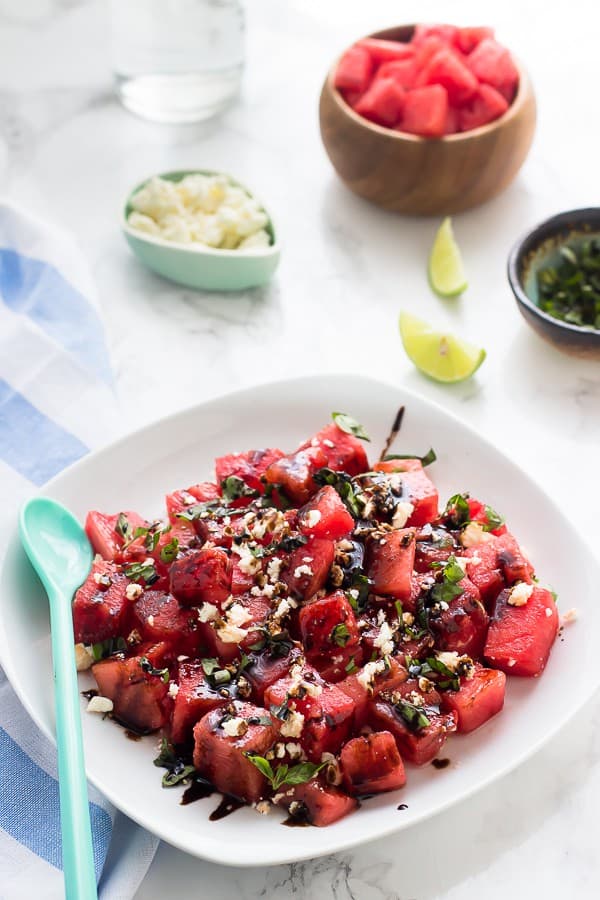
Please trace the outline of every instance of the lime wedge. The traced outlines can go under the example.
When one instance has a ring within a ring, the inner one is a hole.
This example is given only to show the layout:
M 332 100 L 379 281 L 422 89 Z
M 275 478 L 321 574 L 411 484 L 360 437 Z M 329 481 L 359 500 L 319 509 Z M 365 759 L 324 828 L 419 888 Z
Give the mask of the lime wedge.
M 460 251 L 453 234 L 451 220 L 448 216 L 443 221 L 438 230 L 430 253 L 428 269 L 429 279 L 433 290 L 442 297 L 454 297 L 462 293 L 468 285 Z
M 462 381 L 473 375 L 485 359 L 486 354 L 484 350 L 444 332 L 435 331 L 425 322 L 407 313 L 401 312 L 399 321 L 401 338 L 408 357 L 421 372 L 438 382 L 453 383 Z

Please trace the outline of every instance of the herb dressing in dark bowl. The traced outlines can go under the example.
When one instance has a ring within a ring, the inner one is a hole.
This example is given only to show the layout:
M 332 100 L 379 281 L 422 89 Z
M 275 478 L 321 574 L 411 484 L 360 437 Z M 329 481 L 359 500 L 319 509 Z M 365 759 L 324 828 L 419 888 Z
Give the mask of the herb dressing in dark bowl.
M 540 336 L 564 352 L 579 356 L 600 359 L 600 328 L 596 327 L 596 316 L 582 315 L 580 280 L 595 295 L 595 284 L 589 283 L 588 274 L 596 280 L 596 272 L 586 272 L 590 265 L 594 270 L 597 256 L 596 242 L 600 240 L 600 208 L 588 208 L 565 212 L 551 217 L 529 232 L 513 246 L 508 259 L 508 279 L 521 314 Z M 542 308 L 554 309 L 554 315 Z

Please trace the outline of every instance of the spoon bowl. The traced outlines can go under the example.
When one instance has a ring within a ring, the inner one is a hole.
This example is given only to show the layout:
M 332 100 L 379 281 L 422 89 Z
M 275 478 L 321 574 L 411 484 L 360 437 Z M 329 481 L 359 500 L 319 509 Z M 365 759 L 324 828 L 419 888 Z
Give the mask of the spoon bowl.
M 20 525 L 22 539 L 28 556 L 46 589 L 67 589 L 71 587 L 73 592 L 82 584 L 90 570 L 92 559 L 92 551 L 88 538 L 80 524 L 68 510 L 48 498 L 40 497 L 27 503 L 22 509 Z
M 80 707 L 74 651 L 74 638 L 71 605 L 73 594 L 86 578 L 92 562 L 92 550 L 86 535 L 80 524 L 66 508 L 49 498 L 39 497 L 31 500 L 22 508 L 19 523 L 21 541 L 28 557 L 46 590 L 49 599 L 54 681 L 63 866 L 66 900 L 95 900 L 97 894 L 80 716 Z

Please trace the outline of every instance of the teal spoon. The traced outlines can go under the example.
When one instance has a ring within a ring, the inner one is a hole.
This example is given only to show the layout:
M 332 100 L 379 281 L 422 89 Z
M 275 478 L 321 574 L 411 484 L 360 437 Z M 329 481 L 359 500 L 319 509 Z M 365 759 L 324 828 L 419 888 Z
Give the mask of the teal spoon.
M 84 530 L 68 510 L 51 499 L 40 497 L 28 501 L 21 510 L 19 527 L 22 544 L 48 595 L 50 614 L 55 697 L 56 736 L 57 742 L 63 865 L 66 900 L 95 900 L 97 895 L 80 715 L 80 703 L 74 653 L 74 639 L 71 604 L 74 593 L 88 575 L 92 561 L 92 550 Z

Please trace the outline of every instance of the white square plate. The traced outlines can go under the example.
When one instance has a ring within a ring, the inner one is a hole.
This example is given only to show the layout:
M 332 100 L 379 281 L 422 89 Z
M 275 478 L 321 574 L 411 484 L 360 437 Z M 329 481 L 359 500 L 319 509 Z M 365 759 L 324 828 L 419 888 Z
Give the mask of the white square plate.
M 395 450 L 423 454 L 433 445 L 439 458 L 430 470 L 444 500 L 453 493 L 467 490 L 500 511 L 529 553 L 541 580 L 557 590 L 562 611 L 576 605 L 581 617 L 556 644 L 542 679 L 510 679 L 505 711 L 472 735 L 450 738 L 443 751 L 452 764 L 444 770 L 409 768 L 406 788 L 368 800 L 359 811 L 328 828 L 285 829 L 279 811 L 262 818 L 247 807 L 216 823 L 207 818 L 216 805 L 215 797 L 179 806 L 180 788 L 161 789 L 161 771 L 152 765 L 158 741 L 155 735 L 135 743 L 127 740 L 121 727 L 98 716 L 82 714 L 88 779 L 126 814 L 173 845 L 197 856 L 228 865 L 271 865 L 328 854 L 403 829 L 455 803 L 509 771 L 544 743 L 588 699 L 598 682 L 597 649 L 600 644 L 600 618 L 596 612 L 599 568 L 588 548 L 554 503 L 530 478 L 481 437 L 440 408 L 402 389 L 352 375 L 305 378 L 257 387 L 217 399 L 162 420 L 78 462 L 47 485 L 43 492 L 68 506 L 82 520 L 91 507 L 109 512 L 130 508 L 150 517 L 163 512 L 165 492 L 211 477 L 214 456 L 269 445 L 292 449 L 330 420 L 331 410 L 343 410 L 361 421 L 372 438 L 371 453 L 379 452 L 399 405 L 406 404 L 406 417 Z M 21 550 L 15 528 L 0 577 L 0 661 L 20 698 L 42 731 L 51 738 L 54 727 L 49 629 L 46 599 Z

